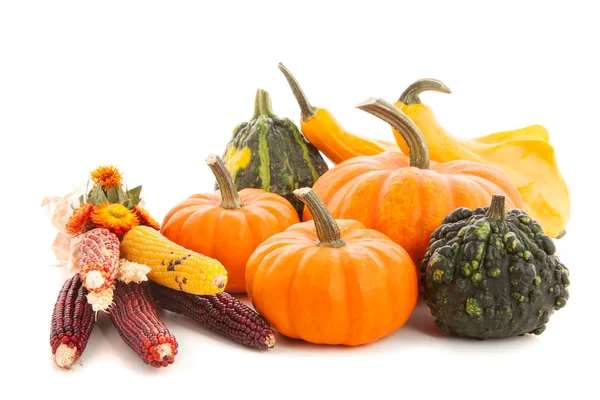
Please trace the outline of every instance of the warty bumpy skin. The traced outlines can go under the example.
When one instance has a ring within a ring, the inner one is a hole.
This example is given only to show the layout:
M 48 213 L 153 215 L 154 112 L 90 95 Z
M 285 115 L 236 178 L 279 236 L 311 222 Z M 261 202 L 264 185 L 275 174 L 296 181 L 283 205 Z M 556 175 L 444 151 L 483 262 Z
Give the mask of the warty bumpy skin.
M 442 332 L 480 339 L 515 336 L 528 333 L 541 334 L 554 311 L 565 307 L 569 294 L 569 272 L 555 254 L 555 245 L 551 238 L 544 233 L 540 225 L 529 217 L 524 211 L 515 209 L 508 212 L 505 220 L 486 217 L 489 207 L 473 209 L 458 208 L 447 216 L 440 227 L 432 233 L 429 246 L 421 266 L 421 282 L 424 288 L 424 299 Z

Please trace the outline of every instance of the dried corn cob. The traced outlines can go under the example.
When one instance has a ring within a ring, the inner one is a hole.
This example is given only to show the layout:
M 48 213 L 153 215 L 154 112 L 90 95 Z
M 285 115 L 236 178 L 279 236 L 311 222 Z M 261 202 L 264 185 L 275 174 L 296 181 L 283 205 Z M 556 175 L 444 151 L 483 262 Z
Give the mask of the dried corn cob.
M 126 284 L 117 280 L 115 284 L 114 303 L 110 310 L 111 320 L 125 342 L 148 364 L 154 367 L 165 367 L 172 363 L 177 352 L 178 344 L 175 338 L 169 331 L 166 326 L 159 318 L 152 300 L 145 289 L 139 284 L 132 283 Z
M 70 369 L 74 362 L 78 360 L 86 346 L 94 325 L 94 313 L 91 305 L 87 304 L 86 297 L 87 291 L 83 285 L 82 280 L 79 274 L 75 274 L 70 278 L 66 280 L 61 289 L 54 307 L 52 317 L 50 335 L 50 344 L 55 363 L 60 367 L 66 369 Z
M 79 256 L 80 272 L 85 287 L 92 292 L 100 292 L 110 287 L 114 282 L 119 263 L 119 238 L 108 230 L 104 228 L 96 228 L 84 233 L 79 248 Z
M 226 292 L 213 295 L 200 296 L 173 290 L 150 281 L 150 293 L 156 304 L 160 308 L 186 316 L 206 327 L 245 346 L 258 349 L 267 349 L 273 347 L 275 343 L 274 329 L 256 312 Z
M 194 294 L 203 295 L 215 294 L 223 291 L 227 283 L 227 272 L 222 264 L 216 260 L 189 250 L 169 240 L 156 230 L 147 226 L 136 226 L 125 234 L 121 242 L 121 256 L 129 260 L 146 265 L 151 268 L 148 279 L 170 288 Z

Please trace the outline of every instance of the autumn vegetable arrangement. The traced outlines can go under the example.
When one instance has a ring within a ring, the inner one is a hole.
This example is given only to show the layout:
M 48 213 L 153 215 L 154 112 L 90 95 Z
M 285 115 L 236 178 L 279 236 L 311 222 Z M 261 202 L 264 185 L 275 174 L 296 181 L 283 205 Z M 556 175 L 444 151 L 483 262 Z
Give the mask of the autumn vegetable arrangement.
M 462 337 L 484 339 L 543 333 L 553 312 L 564 307 L 569 297 L 569 270 L 556 256 L 554 240 L 564 236 L 570 212 L 569 193 L 556 162 L 548 133 L 540 124 L 466 140 L 449 134 L 436 122 L 432 110 L 418 98 L 423 91 L 451 92 L 445 84 L 432 78 L 412 83 L 394 104 L 373 96 L 356 107 L 391 125 L 390 138 L 376 139 L 346 131 L 327 109 L 312 106 L 293 74 L 282 64 L 278 65 L 301 109 L 299 128 L 291 119 L 275 116 L 268 92 L 258 89 L 251 119 L 236 126 L 222 157 L 210 153 L 205 160 L 215 177 L 214 191 L 198 192 L 174 204 L 159 225 L 142 205 L 141 186 L 131 189 L 124 187 L 121 173 L 113 166 L 101 166 L 90 173 L 92 187 L 72 202 L 73 193 L 62 198 L 46 198 L 43 203 L 59 232 L 53 246 L 57 256 L 73 273 L 59 292 L 52 317 L 50 343 L 56 365 L 67 370 L 81 357 L 100 313 L 107 313 L 122 338 L 149 366 L 169 366 L 183 349 L 159 316 L 165 311 L 181 314 L 243 346 L 264 350 L 274 347 L 276 334 L 319 344 L 356 346 L 376 342 L 404 326 L 422 295 L 440 331 Z M 246 294 L 253 307 L 247 306 L 229 293 Z

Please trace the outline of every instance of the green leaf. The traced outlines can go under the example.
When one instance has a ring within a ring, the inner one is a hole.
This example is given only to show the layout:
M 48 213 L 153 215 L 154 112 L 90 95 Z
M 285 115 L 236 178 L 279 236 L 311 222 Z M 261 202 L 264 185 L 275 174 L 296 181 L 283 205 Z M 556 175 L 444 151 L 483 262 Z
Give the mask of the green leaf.
M 140 198 L 142 187 L 140 184 L 139 186 L 138 186 L 127 191 L 127 197 L 130 202 L 132 207 L 136 205 L 141 201 L 141 196 Z
M 119 198 L 117 192 L 117 191 L 114 187 L 107 190 L 106 195 L 109 201 L 113 203 L 117 203 L 119 202 Z
M 108 199 L 102 189 L 102 186 L 98 184 L 99 185 L 95 185 L 91 192 L 90 199 L 91 203 L 95 205 L 108 202 Z
M 79 196 L 79 205 L 80 205 L 84 204 L 84 196 L 83 194 Z
M 116 191 L 118 197 L 118 201 L 120 204 L 124 204 L 124 203 L 127 199 L 127 197 L 125 193 L 122 188 L 123 187 L 118 187 L 117 186 Z

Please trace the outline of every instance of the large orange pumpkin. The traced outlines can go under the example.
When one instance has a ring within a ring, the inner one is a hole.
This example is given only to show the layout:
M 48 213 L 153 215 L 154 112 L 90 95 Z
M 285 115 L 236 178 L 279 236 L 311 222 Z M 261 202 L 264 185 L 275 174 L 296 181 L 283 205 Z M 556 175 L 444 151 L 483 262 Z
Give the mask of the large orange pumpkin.
M 269 237 L 284 230 L 292 224 L 299 222 L 298 215 L 293 206 L 282 196 L 259 189 L 243 189 L 238 193 L 229 173 L 221 159 L 216 155 L 210 155 L 206 160 L 214 174 L 221 190 L 213 193 L 195 194 L 172 208 L 166 215 L 162 224 L 161 233 L 170 240 L 184 247 L 220 261 L 228 272 L 228 282 L 225 290 L 229 292 L 245 292 L 245 269 L 248 259 L 259 244 Z
M 328 171 L 317 180 L 313 187 L 335 218 L 352 219 L 362 222 L 366 227 L 376 229 L 388 236 L 407 250 L 415 263 L 420 264 L 428 244 L 431 233 L 441 224 L 444 217 L 456 208 L 465 207 L 471 209 L 488 205 L 495 194 L 505 196 L 507 209 L 523 208 L 523 201 L 517 189 L 506 176 L 491 166 L 469 161 L 455 161 L 440 163 L 430 162 L 427 147 L 417 126 L 397 108 L 382 99 L 370 99 L 357 107 L 387 121 L 408 145 L 409 155 L 391 151 L 372 156 L 361 156 L 344 161 Z M 310 211 L 305 209 L 303 220 L 311 220 Z
M 274 235 L 259 246 L 249 260 L 246 270 L 247 292 L 255 308 L 283 335 L 319 344 L 361 345 L 375 341 L 394 332 L 406 322 L 414 309 L 418 295 L 417 270 L 408 253 L 382 233 L 364 227 L 360 222 L 349 220 L 334 220 L 313 190 L 305 187 L 294 192 L 315 215 L 315 221 L 300 223 L 291 226 L 284 232 Z

